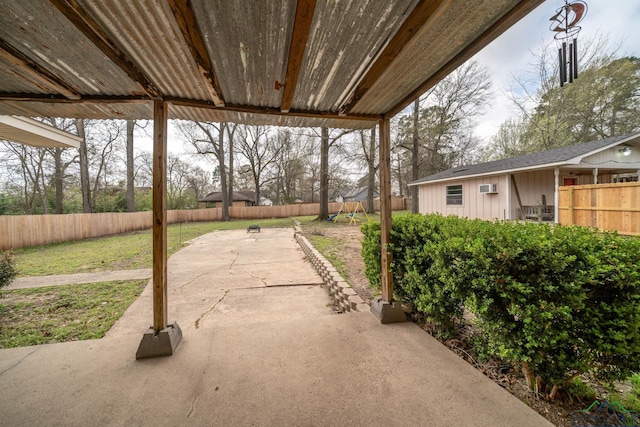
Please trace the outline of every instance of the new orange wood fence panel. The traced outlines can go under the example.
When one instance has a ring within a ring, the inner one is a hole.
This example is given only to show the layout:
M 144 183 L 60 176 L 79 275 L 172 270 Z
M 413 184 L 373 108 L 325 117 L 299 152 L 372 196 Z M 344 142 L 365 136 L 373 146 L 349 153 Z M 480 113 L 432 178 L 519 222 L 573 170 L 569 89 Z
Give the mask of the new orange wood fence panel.
M 564 225 L 578 225 L 595 227 L 600 230 L 617 231 L 621 234 L 634 235 L 640 235 L 640 183 L 633 183 L 597 184 L 588 185 L 559 187 L 559 224 Z

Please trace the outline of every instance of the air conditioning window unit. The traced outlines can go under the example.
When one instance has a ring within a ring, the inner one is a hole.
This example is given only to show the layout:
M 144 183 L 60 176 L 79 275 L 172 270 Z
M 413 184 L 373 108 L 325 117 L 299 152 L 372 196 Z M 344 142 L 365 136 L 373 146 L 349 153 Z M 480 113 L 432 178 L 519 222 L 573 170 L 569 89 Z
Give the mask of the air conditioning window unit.
M 483 184 L 479 185 L 479 190 L 480 194 L 494 194 L 498 193 L 498 188 L 497 184 Z

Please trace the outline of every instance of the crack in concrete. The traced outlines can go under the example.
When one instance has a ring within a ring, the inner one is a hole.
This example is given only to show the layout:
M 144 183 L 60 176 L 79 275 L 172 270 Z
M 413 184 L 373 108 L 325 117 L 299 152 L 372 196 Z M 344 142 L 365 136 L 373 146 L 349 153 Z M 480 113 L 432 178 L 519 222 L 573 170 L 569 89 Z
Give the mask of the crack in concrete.
M 225 288 L 224 293 L 216 303 L 208 310 L 201 314 L 201 315 L 195 322 L 195 329 L 199 328 L 200 321 L 201 321 L 203 317 L 215 309 L 215 308 L 226 296 L 230 291 L 232 289 L 226 289 Z
M 236 257 L 232 262 L 230 265 L 230 268 L 233 267 L 239 258 L 240 256 L 239 252 L 234 250 L 229 251 L 237 256 Z
M 253 272 L 249 271 L 249 275 L 250 274 L 252 278 L 256 279 L 260 279 L 265 287 L 270 287 L 267 285 L 266 278 L 262 277 L 259 277 L 253 274 Z
M 186 283 L 177 288 L 179 290 L 181 290 L 186 286 L 190 284 L 196 280 L 197 279 L 209 273 L 207 272 L 203 273 L 202 273 L 192 279 Z
M 198 387 L 201 379 L 196 387 L 196 394 L 193 399 L 189 410 L 187 414 L 187 419 L 191 418 L 192 415 L 195 409 L 195 405 L 196 405 L 198 399 L 197 392 Z
M 40 345 L 26 355 L 24 356 L 14 364 L 6 369 L 4 371 L 0 372 L 0 376 L 11 370 L 20 364 L 27 358 L 34 353 L 40 349 Z

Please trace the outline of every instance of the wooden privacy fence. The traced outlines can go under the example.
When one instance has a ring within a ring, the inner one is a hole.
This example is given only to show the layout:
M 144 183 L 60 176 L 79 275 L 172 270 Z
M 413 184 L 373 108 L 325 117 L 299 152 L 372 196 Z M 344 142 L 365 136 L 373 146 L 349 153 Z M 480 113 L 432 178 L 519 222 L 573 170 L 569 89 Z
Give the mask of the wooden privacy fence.
M 600 184 L 559 187 L 559 224 L 564 225 L 578 225 L 595 227 L 601 230 L 611 231 L 616 230 L 621 234 L 632 235 L 640 235 L 640 182 L 630 183 Z
M 0 216 L 0 250 L 15 249 L 52 243 L 76 240 L 148 229 L 152 227 L 152 212 L 148 212 L 44 215 Z M 319 214 L 319 203 L 276 206 L 229 207 L 229 214 L 232 219 L 263 219 L 315 215 Z M 207 209 L 179 210 L 167 211 L 167 220 L 169 224 L 185 222 L 200 222 L 221 220 L 222 208 L 209 208 Z M 392 210 L 404 210 L 404 200 L 400 198 L 392 198 Z M 335 213 L 340 209 L 341 203 L 329 203 L 329 213 Z M 353 210 L 356 202 L 348 202 L 347 205 Z

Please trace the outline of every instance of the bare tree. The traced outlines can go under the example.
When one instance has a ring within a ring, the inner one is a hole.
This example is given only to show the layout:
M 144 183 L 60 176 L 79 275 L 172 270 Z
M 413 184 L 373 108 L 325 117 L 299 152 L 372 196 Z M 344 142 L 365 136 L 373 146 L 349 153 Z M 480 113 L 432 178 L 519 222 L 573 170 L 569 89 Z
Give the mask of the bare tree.
M 419 121 L 420 99 L 419 97 L 414 101 L 413 112 L 412 146 L 411 150 L 412 156 L 412 180 L 414 181 L 419 179 L 419 150 L 420 146 L 419 129 Z M 418 213 L 419 209 L 418 196 L 418 186 L 411 186 L 412 209 L 412 213 Z
M 279 154 L 280 148 L 275 142 L 273 137 L 269 133 L 269 128 L 264 126 L 240 126 L 238 129 L 238 152 L 248 163 L 248 170 L 252 178 L 255 190 L 255 204 L 259 206 L 261 195 L 261 186 L 267 183 L 265 177 L 265 175 L 269 168 L 275 161 Z
M 374 213 L 374 203 L 376 183 L 376 175 L 379 164 L 376 162 L 378 146 L 376 142 L 376 127 L 374 126 L 370 131 L 369 137 L 368 138 L 365 131 L 359 131 L 362 157 L 367 167 L 367 174 L 366 178 L 367 184 L 367 212 Z
M 114 190 L 113 185 L 119 181 L 120 175 L 117 153 L 122 143 L 121 139 L 125 131 L 123 127 L 124 123 L 112 120 L 90 120 L 83 124 L 86 144 L 89 175 L 90 207 L 91 212 L 97 212 L 98 207 L 103 211 L 111 211 L 116 209 L 112 202 L 111 197 Z
M 272 172 L 272 183 L 271 190 L 275 204 L 286 204 L 294 202 L 300 193 L 307 169 L 305 160 L 312 154 L 311 145 L 306 137 L 299 132 L 295 133 L 289 128 L 279 129 L 276 135 L 276 143 L 272 146 L 277 147 L 278 153 L 273 163 Z
M 474 153 L 480 143 L 479 139 L 473 136 L 473 128 L 477 119 L 487 105 L 491 91 L 491 84 L 488 71 L 473 61 L 464 64 L 428 91 L 413 104 L 412 114 L 403 115 L 399 120 L 396 146 L 405 152 L 404 156 L 398 153 L 403 164 L 410 165 L 411 173 L 403 173 L 408 181 L 416 180 L 421 176 L 433 174 L 471 161 Z M 412 187 L 412 197 L 416 204 L 412 206 L 412 210 L 417 210 L 417 196 L 415 187 Z M 405 156 L 410 153 L 410 157 Z
M 87 146 L 84 122 L 82 119 L 76 119 L 76 128 L 78 136 L 82 139 L 79 150 L 80 174 L 81 187 L 83 211 L 85 213 L 91 213 L 92 211 L 90 184 Z
M 227 132 L 228 136 L 228 171 L 227 175 L 228 179 L 226 184 L 228 188 L 228 197 L 227 199 L 230 204 L 233 200 L 234 182 L 234 159 L 235 155 L 234 146 L 234 142 L 235 132 L 237 128 L 237 124 L 228 123 L 226 127 Z
M 9 169 L 13 169 L 13 174 L 18 180 L 21 190 L 21 197 L 25 213 L 29 215 L 36 213 L 37 203 L 38 201 L 43 215 L 48 212 L 46 196 L 44 188 L 44 165 L 49 153 L 46 149 L 31 147 L 21 144 L 4 141 L 3 145 L 7 154 L 6 164 Z
M 134 171 L 134 134 L 135 120 L 126 120 L 126 174 L 127 178 L 126 180 L 127 190 L 126 194 L 127 212 L 135 212 L 135 194 Z
M 329 216 L 328 204 L 329 182 L 329 149 L 333 146 L 344 136 L 355 131 L 352 130 L 342 130 L 330 136 L 330 130 L 325 127 L 321 127 L 321 135 L 320 133 L 321 143 L 320 182 L 320 211 L 317 220 L 322 221 L 326 220 Z
M 225 132 L 232 139 L 237 125 L 225 123 L 193 122 L 179 122 L 178 127 L 196 153 L 200 155 L 213 155 L 217 161 L 219 166 L 222 198 L 223 203 L 222 210 L 222 217 L 223 221 L 229 221 L 229 208 L 231 197 L 227 185 L 227 174 L 225 166 Z

